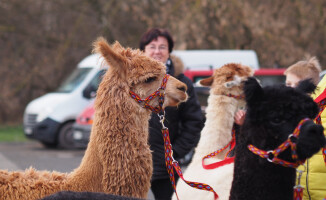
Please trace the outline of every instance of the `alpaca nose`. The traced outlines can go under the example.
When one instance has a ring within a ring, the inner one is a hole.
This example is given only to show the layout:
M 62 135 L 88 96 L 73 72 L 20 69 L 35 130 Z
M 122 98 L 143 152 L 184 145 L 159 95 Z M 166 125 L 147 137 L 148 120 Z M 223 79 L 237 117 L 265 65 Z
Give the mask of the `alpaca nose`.
M 187 89 L 185 85 L 183 85 L 176 88 L 180 90 L 183 92 L 186 92 Z

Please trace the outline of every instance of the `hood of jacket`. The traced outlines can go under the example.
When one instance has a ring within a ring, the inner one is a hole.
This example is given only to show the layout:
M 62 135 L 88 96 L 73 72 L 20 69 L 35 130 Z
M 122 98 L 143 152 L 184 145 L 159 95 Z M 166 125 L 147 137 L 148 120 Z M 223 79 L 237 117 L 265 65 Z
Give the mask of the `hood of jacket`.
M 184 65 L 181 59 L 178 57 L 174 55 L 170 55 L 170 58 L 173 64 L 174 68 L 174 72 L 173 76 L 177 77 L 178 76 L 184 72 Z

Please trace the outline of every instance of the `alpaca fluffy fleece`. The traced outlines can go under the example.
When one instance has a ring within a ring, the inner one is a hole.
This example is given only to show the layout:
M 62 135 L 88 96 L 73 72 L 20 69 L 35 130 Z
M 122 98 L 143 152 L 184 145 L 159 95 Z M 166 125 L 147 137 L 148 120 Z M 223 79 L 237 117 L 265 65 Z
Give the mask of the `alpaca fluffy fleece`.
M 201 137 L 194 154 L 192 161 L 188 166 L 184 174 L 186 180 L 204 183 L 210 185 L 215 191 L 219 195 L 219 199 L 225 200 L 228 199 L 232 181 L 233 179 L 233 163 L 219 167 L 219 168 L 207 170 L 202 167 L 202 158 L 207 155 L 221 148 L 222 148 L 230 142 L 232 137 L 232 129 L 234 121 L 234 116 L 237 110 L 244 107 L 244 100 L 225 96 L 226 94 L 241 95 L 243 94 L 242 85 L 243 80 L 246 80 L 248 76 L 251 76 L 253 72 L 249 67 L 238 64 L 231 63 L 225 65 L 220 68 L 215 70 L 212 77 L 202 80 L 200 84 L 211 87 L 208 99 L 208 105 L 206 109 L 206 120 L 205 125 L 201 133 Z M 214 199 L 214 193 L 193 188 L 186 184 L 183 180 L 179 179 L 176 189 L 179 199 L 198 199 L 209 200 Z M 216 156 L 205 160 L 206 165 L 223 160 L 228 149 L 226 149 Z M 175 193 L 172 199 L 177 199 Z
M 269 162 L 265 159 L 249 151 L 248 146 L 250 144 L 264 151 L 273 150 L 286 141 L 295 128 L 302 119 L 307 118 L 314 119 L 318 111 L 318 107 L 311 97 L 306 94 L 312 92 L 314 88 L 309 91 L 302 91 L 301 88 L 312 88 L 305 86 L 306 87 L 293 88 L 282 86 L 270 86 L 262 88 L 255 79 L 249 78 L 244 87 L 247 106 L 247 111 L 244 123 L 241 128 L 240 132 L 236 138 L 234 169 L 234 176 L 231 189 L 230 200 L 241 200 L 245 199 L 256 200 L 288 200 L 293 199 L 293 188 L 295 184 L 296 169 Z M 319 151 L 325 144 L 325 137 L 323 134 L 323 126 L 314 124 L 311 120 L 302 124 L 299 136 L 296 141 L 296 150 L 299 160 L 303 160 L 310 157 Z M 294 162 L 292 158 L 290 149 L 279 154 L 279 158 L 290 162 Z
M 3 200 L 15 199 L 19 200 L 38 199 L 43 196 L 45 196 L 58 191 L 62 189 L 71 187 L 67 183 L 68 174 L 64 173 L 43 171 L 37 171 L 32 168 L 30 168 L 23 171 L 8 172 L 7 170 L 0 170 L 0 199 Z
M 6 200 L 11 199 L 29 200 L 38 199 L 63 190 L 76 191 L 103 192 L 127 197 L 146 198 L 149 190 L 152 171 L 152 158 L 148 143 L 148 121 L 150 117 L 150 111 L 145 109 L 128 95 L 131 89 L 143 99 L 158 89 L 166 72 L 163 64 L 148 57 L 138 50 L 123 49 L 117 41 L 111 48 L 104 39 L 100 38 L 94 44 L 94 51 L 101 54 L 105 61 L 110 66 L 103 78 L 98 90 L 95 102 L 95 116 L 89 143 L 87 149 L 79 167 L 69 174 L 54 172 L 41 172 L 30 169 L 23 172 L 14 172 L 0 171 L 0 199 Z M 174 106 L 187 99 L 186 85 L 171 77 L 166 85 L 164 106 Z M 151 106 L 157 106 L 158 102 L 156 97 Z M 148 79 L 153 80 L 148 83 Z

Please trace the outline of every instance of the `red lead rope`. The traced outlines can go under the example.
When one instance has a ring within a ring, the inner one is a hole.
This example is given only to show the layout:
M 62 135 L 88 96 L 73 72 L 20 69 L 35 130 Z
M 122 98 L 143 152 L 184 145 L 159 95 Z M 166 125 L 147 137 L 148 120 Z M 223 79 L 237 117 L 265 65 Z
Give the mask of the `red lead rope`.
M 164 141 L 165 159 L 166 166 L 167 168 L 172 186 L 177 197 L 179 199 L 178 194 L 177 196 L 176 186 L 173 167 L 174 168 L 181 179 L 190 186 L 199 189 L 209 191 L 214 193 L 214 198 L 215 200 L 218 198 L 218 194 L 214 191 L 212 187 L 206 184 L 197 182 L 188 181 L 184 179 L 181 168 L 176 160 L 174 160 L 173 155 L 172 146 L 170 140 L 168 128 L 164 126 L 163 121 L 164 123 L 164 116 L 159 116 L 163 127 L 162 129 L 162 133 Z
M 181 179 L 185 181 L 190 186 L 198 189 L 210 191 L 214 193 L 214 198 L 217 199 L 218 197 L 217 193 L 212 189 L 209 185 L 196 182 L 186 181 L 183 177 L 183 175 L 180 167 L 177 161 L 175 161 L 173 157 L 172 146 L 170 140 L 168 128 L 164 126 L 165 113 L 163 109 L 164 97 L 164 92 L 162 93 L 161 94 L 160 90 L 165 90 L 168 79 L 171 75 L 166 74 L 163 79 L 160 88 L 159 88 L 149 96 L 145 99 L 141 99 L 137 94 L 132 91 L 129 91 L 130 96 L 137 102 L 140 103 L 144 103 L 143 107 L 152 111 L 153 112 L 157 113 L 160 119 L 161 125 L 162 123 L 162 133 L 164 141 L 165 157 L 165 159 L 167 170 L 169 174 L 172 185 L 173 188 L 177 196 L 176 187 L 176 185 L 174 176 L 173 167 L 175 168 L 177 172 Z M 159 100 L 159 105 L 155 107 L 149 106 L 149 102 L 158 96 L 159 97 L 158 102 Z M 158 114 L 163 111 L 163 114 Z M 177 197 L 179 200 L 178 196 Z
M 235 138 L 235 130 L 233 127 L 232 132 L 232 138 L 230 142 L 225 146 L 224 147 L 209 154 L 202 158 L 202 165 L 204 169 L 214 169 L 224 165 L 229 164 L 234 162 L 234 156 L 232 157 L 228 157 L 228 155 L 234 148 L 236 143 Z M 230 145 L 230 149 L 227 153 L 224 159 L 224 160 L 210 164 L 206 165 L 204 160 L 215 156 L 219 154 L 220 152 L 229 147 Z M 244 99 L 244 95 L 222 94 L 225 96 L 231 97 L 237 99 Z
M 232 138 L 230 142 L 227 145 L 220 149 L 209 154 L 204 157 L 203 157 L 202 161 L 202 165 L 204 169 L 214 169 L 224 165 L 229 164 L 234 162 L 234 156 L 232 157 L 228 157 L 228 155 L 230 152 L 230 151 L 234 149 L 235 145 L 235 131 L 236 130 L 232 129 Z M 229 147 L 230 145 L 230 149 L 227 153 L 224 159 L 221 161 L 210 164 L 205 164 L 205 162 L 204 160 L 215 156 L 217 155 L 224 150 Z
M 172 150 L 172 146 L 170 141 L 168 127 L 167 129 L 166 127 L 162 129 L 162 131 L 164 142 L 165 155 L 165 159 L 167 170 L 169 174 L 171 183 L 174 190 L 178 199 L 179 199 L 177 195 L 173 167 L 174 167 L 177 173 L 182 180 L 186 182 L 189 186 L 199 189 L 209 191 L 214 193 L 214 198 L 217 199 L 218 197 L 217 193 L 213 190 L 213 188 L 206 184 L 202 183 L 189 181 L 185 180 L 183 176 L 182 171 L 177 161 L 175 160 L 174 159 L 172 155 L 173 154 Z

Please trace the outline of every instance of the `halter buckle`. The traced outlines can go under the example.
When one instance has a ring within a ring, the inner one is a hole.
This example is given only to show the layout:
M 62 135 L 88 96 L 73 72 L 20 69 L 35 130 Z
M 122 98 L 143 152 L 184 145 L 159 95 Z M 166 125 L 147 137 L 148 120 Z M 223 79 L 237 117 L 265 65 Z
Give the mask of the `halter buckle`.
M 267 150 L 267 159 L 269 162 L 273 162 L 274 157 L 275 157 L 273 153 L 273 150 L 269 150 L 268 152 Z M 271 157 L 272 157 L 272 158 L 271 159 Z
M 305 170 L 297 170 L 299 169 L 296 170 L 298 173 L 297 181 L 297 185 L 294 187 L 302 187 L 300 184 L 301 178 L 303 173 L 306 169 L 306 167 L 303 163 L 302 167 L 303 165 L 304 169 Z
M 174 159 L 173 155 L 173 151 L 172 146 L 170 143 L 171 149 L 171 153 L 172 163 L 177 163 L 178 165 L 178 161 Z
M 289 138 L 290 142 L 295 143 L 297 142 L 297 137 L 295 135 L 291 134 L 288 136 L 288 140 Z
M 168 128 L 164 125 L 165 117 L 165 110 L 163 110 L 163 114 L 157 113 L 157 114 L 159 118 L 159 120 L 162 126 L 162 130 L 163 128 L 164 130 Z

